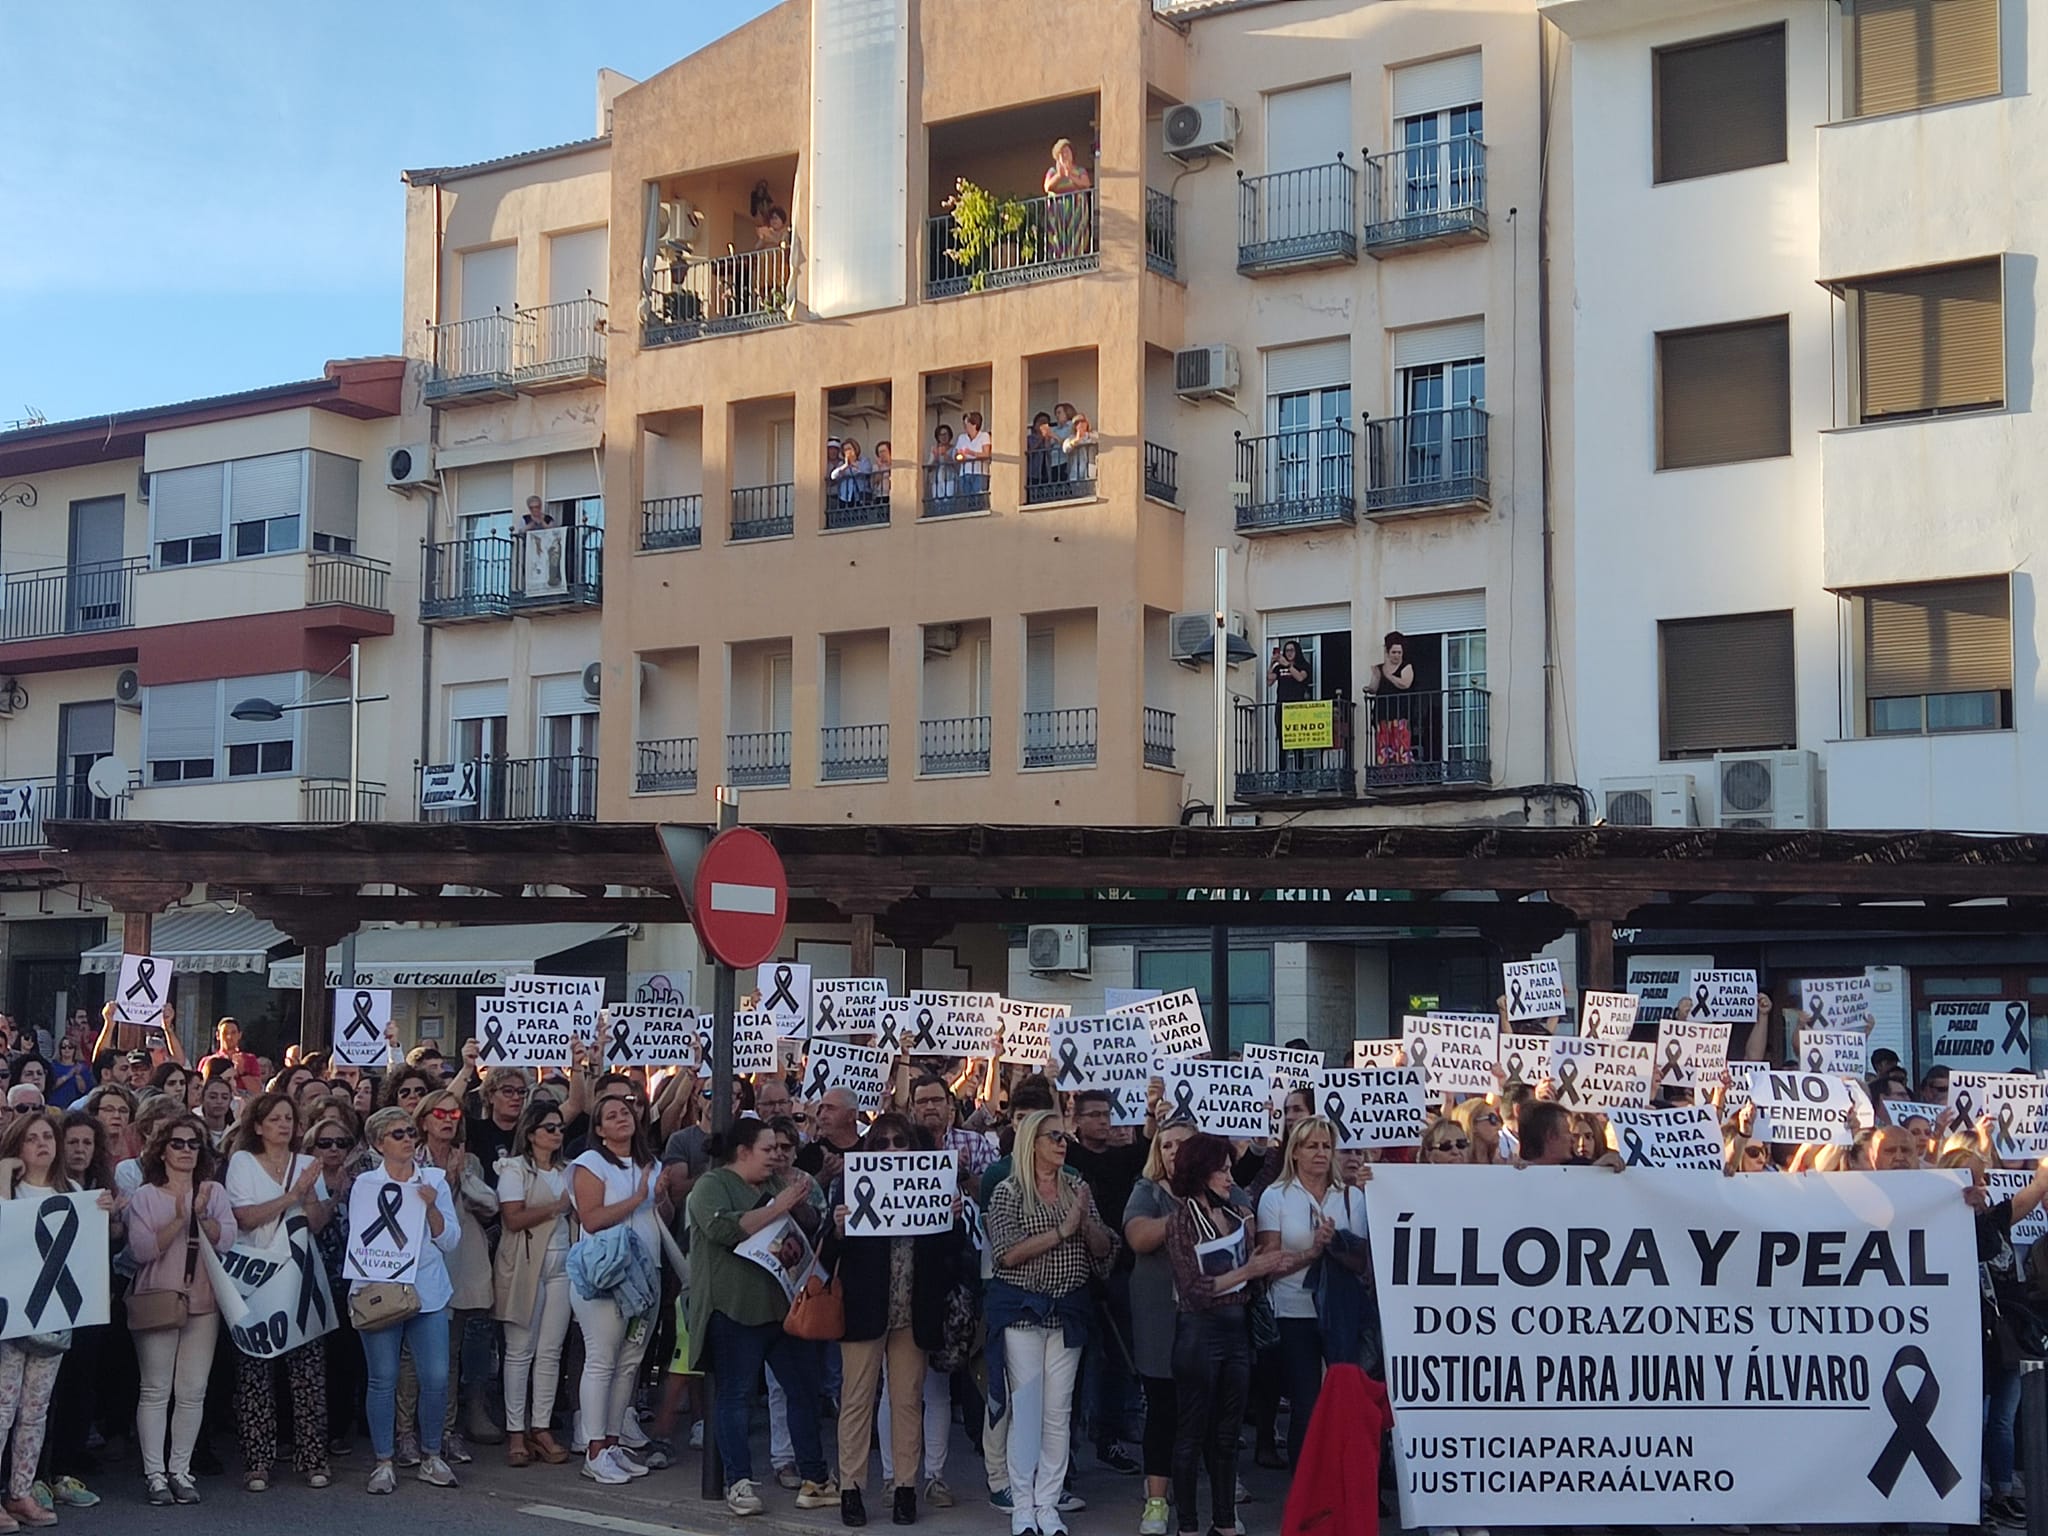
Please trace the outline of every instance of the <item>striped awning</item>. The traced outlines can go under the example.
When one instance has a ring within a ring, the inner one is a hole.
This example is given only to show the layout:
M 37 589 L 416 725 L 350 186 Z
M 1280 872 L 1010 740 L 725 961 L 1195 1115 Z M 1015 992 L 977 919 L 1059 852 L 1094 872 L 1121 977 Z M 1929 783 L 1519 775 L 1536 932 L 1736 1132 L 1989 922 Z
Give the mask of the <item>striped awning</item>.
M 155 956 L 172 960 L 178 972 L 264 974 L 270 961 L 269 951 L 290 942 L 277 928 L 243 909 L 223 910 L 211 907 L 174 909 L 154 919 L 150 949 Z M 80 971 L 89 974 L 115 974 L 119 971 L 123 945 L 118 936 L 81 954 Z

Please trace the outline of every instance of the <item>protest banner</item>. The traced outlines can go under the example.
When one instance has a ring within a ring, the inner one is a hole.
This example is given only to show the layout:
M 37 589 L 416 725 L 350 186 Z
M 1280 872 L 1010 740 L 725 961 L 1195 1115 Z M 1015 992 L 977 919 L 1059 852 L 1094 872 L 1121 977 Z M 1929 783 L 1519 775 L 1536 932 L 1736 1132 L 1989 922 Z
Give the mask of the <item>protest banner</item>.
M 601 977 L 569 977 L 527 974 L 507 977 L 503 989 L 504 998 L 535 1002 L 541 1006 L 535 1012 L 550 1013 L 566 1021 L 567 1026 L 579 1039 L 592 1040 L 596 1037 L 598 1014 L 603 1005 L 605 982 Z
M 332 1059 L 337 1064 L 359 1068 L 381 1068 L 386 1065 L 388 1048 L 385 1033 L 392 1020 L 392 993 L 390 989 L 338 988 L 332 991 L 330 1012 Z
M 887 982 L 877 978 L 814 978 L 810 982 L 810 1013 L 812 1034 L 841 1037 L 871 1034 L 876 1029 L 880 1002 L 887 996 Z
M 1148 1087 L 1152 1075 L 1153 1041 L 1144 1021 L 1129 1014 L 1111 1016 L 1055 1019 L 1047 1024 L 1054 1089 L 1065 1094 L 1094 1088 L 1111 1094 L 1112 1125 L 1144 1125 Z
M 1503 1033 L 1499 1038 L 1500 1062 L 1508 1085 L 1534 1083 L 1547 1075 L 1551 1036 L 1539 1033 Z
M 1759 998 L 1756 972 L 1752 970 L 1706 968 L 1695 969 L 1689 974 L 1687 988 L 1693 1003 L 1690 1017 L 1711 1022 L 1752 1025 L 1756 1023 Z
M 589 1035 L 573 1028 L 578 1006 L 573 1001 L 538 997 L 478 997 L 474 1006 L 479 1071 L 501 1066 L 569 1069 L 574 1042 Z
M 1071 1016 L 1071 1005 L 1001 998 L 995 1006 L 994 1014 L 1001 1038 L 1001 1062 L 1040 1070 L 1051 1060 L 1048 1027 L 1051 1020 Z
M 1210 1042 L 1198 996 L 1192 988 L 1137 1001 L 1110 1011 L 1115 1016 L 1142 1017 L 1152 1034 L 1155 1054 L 1164 1058 L 1198 1056 L 1208 1051 Z
M 1543 1018 L 1562 1018 L 1567 1010 L 1560 962 L 1554 958 L 1539 958 L 1527 961 L 1503 963 L 1503 981 L 1507 1004 L 1507 1019 L 1512 1022 Z
M 1983 1408 L 1975 1236 L 1957 1174 L 1926 1172 L 1724 1179 L 1644 1169 L 1613 1176 L 1550 1168 L 1377 1166 L 1367 1207 L 1394 1432 L 1394 1472 L 1402 1527 L 1635 1526 L 1668 1520 L 1673 1508 L 1698 1525 L 1971 1523 L 1977 1520 Z
M 1671 1088 L 1705 1091 L 1716 1085 L 1727 1065 L 1731 1025 L 1668 1017 L 1658 1021 L 1655 1048 L 1656 1086 L 1659 1091 Z
M 1629 1039 L 1638 1016 L 1639 1006 L 1637 998 L 1632 993 L 1622 992 L 1589 991 L 1582 994 L 1579 1032 L 1581 1036 L 1594 1039 Z
M 1570 1110 L 1604 1110 L 1615 1107 L 1646 1106 L 1653 1092 L 1655 1067 L 1654 1048 L 1650 1042 L 1591 1040 L 1580 1037 L 1559 1036 L 1548 1039 L 1549 1072 L 1556 1101 Z
M 1951 1131 L 1958 1133 L 1973 1133 L 1988 1096 L 1988 1086 L 1991 1074 L 1985 1072 L 1951 1070 L 1949 1074 L 1948 1107 L 1952 1112 Z
M 1319 1111 L 1337 1127 L 1339 1148 L 1391 1146 L 1418 1147 L 1428 1123 L 1427 1098 L 1423 1071 L 1409 1066 L 1390 1069 L 1323 1069 L 1314 1087 Z
M 1770 1143 L 1804 1143 L 1847 1146 L 1853 1143 L 1857 1116 L 1849 1085 L 1841 1076 L 1785 1071 L 1767 1071 L 1751 1075 L 1751 1093 L 1755 1111 L 1750 1130 L 1753 1138 Z
M 632 1066 L 701 1066 L 699 1016 L 687 1005 L 675 1003 L 623 1003 L 602 1011 L 602 1069 L 611 1070 Z
M 1634 955 L 1628 961 L 1625 984 L 1626 990 L 1638 999 L 1638 1020 L 1654 1023 L 1670 1015 L 1685 995 L 1687 979 L 1693 970 L 1712 967 L 1712 956 L 1682 955 Z
M 1404 1016 L 1402 1036 L 1407 1065 L 1423 1068 L 1431 1093 L 1490 1093 L 1498 1086 L 1493 1072 L 1499 1060 L 1498 1019 L 1491 1015 L 1450 1016 L 1435 1014 L 1424 1017 Z
M 1621 1155 L 1625 1168 L 1677 1169 L 1723 1174 L 1725 1162 L 1719 1119 L 1711 1105 L 1699 1104 L 1667 1109 L 1613 1108 L 1606 1112 L 1610 1148 Z
M 845 1157 L 846 1237 L 913 1237 L 950 1232 L 955 1222 L 954 1201 L 959 1191 L 958 1154 L 952 1150 L 929 1151 L 848 1152 Z
M 995 1056 L 999 1050 L 998 1031 L 993 1005 L 957 1004 L 933 1006 L 934 1023 L 931 1033 L 937 1044 L 936 1054 L 951 1058 L 986 1060 Z
M 123 953 L 113 1001 L 116 1023 L 159 1031 L 163 1012 L 170 1000 L 174 963 L 171 958 Z
M 1362 1039 L 1351 1042 L 1350 1066 L 1355 1069 L 1389 1070 L 1404 1069 L 1407 1065 L 1405 1042 L 1399 1039 Z
M 441 1172 L 431 1169 L 408 1180 L 392 1179 L 380 1163 L 357 1176 L 349 1190 L 349 1228 L 343 1268 L 344 1279 L 368 1282 L 412 1282 L 417 1272 L 418 1258 L 427 1236 L 427 1207 L 419 1192 L 423 1181 L 433 1183 L 444 1221 L 457 1219 Z
M 1867 975 L 1847 978 L 1810 979 L 1799 982 L 1801 1007 L 1811 1021 L 1811 1027 L 1819 1029 L 1853 1029 L 1861 1032 L 1872 1013 L 1873 988 Z
M 811 966 L 777 959 L 760 963 L 756 969 L 757 1009 L 775 1018 L 778 1037 L 803 1039 L 808 1037 L 810 982 Z
M 1796 1061 L 1807 1072 L 1860 1077 L 1866 1069 L 1868 1060 L 1868 1039 L 1860 1029 L 1802 1028 L 1797 1033 Z
M 338 1327 L 337 1309 L 329 1287 L 325 1265 L 305 1215 L 295 1209 L 283 1218 L 274 1244 L 263 1248 L 240 1242 L 221 1255 L 205 1242 L 200 1245 L 221 1316 L 231 1339 L 242 1354 L 259 1359 L 275 1358 Z
M 1892 1126 L 1906 1127 L 1916 1120 L 1924 1121 L 1931 1130 L 1943 1107 L 1927 1103 L 1887 1098 L 1883 1105 L 1886 1122 Z
M 792 1300 L 805 1281 L 815 1273 L 821 1276 L 811 1244 L 795 1221 L 786 1215 L 770 1223 L 737 1245 L 733 1252 L 759 1266 L 775 1280 L 787 1300 Z
M 2010 1230 L 2011 1240 L 2016 1251 L 2023 1256 L 2028 1248 L 2048 1235 L 2048 1203 L 2043 1203 L 2024 1217 L 2014 1220 Z M 2017 1195 L 2026 1189 L 2033 1176 L 2032 1170 L 2012 1170 L 1990 1169 L 1987 1174 L 1989 1195 L 1994 1203 Z
M 2029 1005 L 2020 1000 L 1944 1000 L 1931 1003 L 1932 1035 L 1931 1064 L 1967 1067 L 1971 1069 L 1994 1072 L 2031 1069 L 2031 1039 Z
M 1284 1089 L 1312 1086 L 1327 1064 L 1321 1051 L 1286 1048 L 1248 1042 L 1241 1050 L 1241 1059 L 1248 1063 L 1257 1063 L 1266 1072 L 1269 1088 Z
M 110 1320 L 109 1213 L 99 1208 L 99 1191 L 37 1194 L 23 1191 L 16 1198 L 0 1202 L 0 1341 L 30 1334 L 105 1324 Z
M 777 1065 L 778 1037 L 774 1017 L 764 1011 L 737 1011 L 733 1017 L 733 1070 L 735 1074 L 757 1074 L 774 1071 Z
M 1257 1063 L 1189 1057 L 1166 1061 L 1162 1078 L 1167 1113 L 1192 1115 L 1202 1131 L 1219 1136 L 1242 1139 L 1266 1137 L 1272 1128 L 1267 1071 Z
M 1992 1153 L 2000 1160 L 2038 1159 L 2048 1154 L 2048 1082 L 2027 1074 L 2003 1073 L 1990 1075 L 1985 1086 L 1983 1116 L 1991 1123 Z
M 849 1041 L 813 1036 L 806 1054 L 804 1075 L 799 1097 L 814 1102 L 833 1088 L 845 1088 L 854 1093 L 863 1112 L 878 1113 L 885 1098 L 891 1061 L 880 1049 Z

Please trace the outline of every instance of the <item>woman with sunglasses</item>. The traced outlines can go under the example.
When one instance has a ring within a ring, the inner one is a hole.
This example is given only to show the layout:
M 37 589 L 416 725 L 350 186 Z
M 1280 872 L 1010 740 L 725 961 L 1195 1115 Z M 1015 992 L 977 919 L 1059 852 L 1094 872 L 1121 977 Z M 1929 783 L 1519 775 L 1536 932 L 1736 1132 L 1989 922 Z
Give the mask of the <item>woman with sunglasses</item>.
M 569 1171 L 563 1156 L 566 1123 L 560 1107 L 544 1097 L 526 1105 L 517 1120 L 507 1156 L 497 1166 L 502 1233 L 494 1265 L 494 1317 L 505 1326 L 503 1377 L 508 1464 L 517 1467 L 529 1465 L 536 1455 L 551 1465 L 565 1463 L 570 1453 L 553 1438 L 550 1425 L 559 1386 L 562 1353 L 571 1314 L 567 1258 L 576 1233 Z
M 320 1169 L 314 1158 L 298 1151 L 298 1119 L 295 1103 L 281 1090 L 252 1096 L 229 1140 L 225 1185 L 243 1241 L 251 1248 L 278 1248 L 288 1242 L 287 1219 L 309 1217 Z M 328 1486 L 326 1353 L 322 1339 L 311 1339 L 275 1358 L 259 1358 L 237 1351 L 236 1413 L 244 1445 L 244 1491 L 265 1492 L 278 1443 L 275 1382 L 276 1366 L 283 1365 L 289 1384 L 293 1418 L 293 1457 L 295 1469 L 315 1488 Z
M 143 1182 L 129 1199 L 127 1248 L 137 1270 L 130 1301 L 152 1292 L 172 1291 L 184 1294 L 186 1317 L 179 1326 L 134 1333 L 141 1380 L 136 1422 L 150 1504 L 196 1504 L 201 1501 L 192 1477 L 192 1456 L 201 1426 L 205 1393 L 221 1318 L 205 1264 L 198 1260 L 197 1244 L 205 1241 L 221 1254 L 234 1246 L 238 1231 L 231 1202 L 221 1185 L 209 1180 L 214 1162 L 211 1139 L 201 1119 L 180 1107 L 155 1124 L 139 1160 Z
M 1465 1133 L 1470 1143 L 1468 1160 L 1475 1165 L 1494 1166 L 1503 1164 L 1501 1140 L 1503 1118 L 1500 1104 L 1490 1097 L 1465 1098 L 1452 1107 L 1448 1117 Z
M 395 1107 L 404 1109 L 409 1115 L 415 1113 L 428 1095 L 441 1089 L 443 1085 L 437 1077 L 416 1065 L 404 1064 L 396 1066 L 386 1074 L 376 1094 L 378 1108 Z
M 1144 1387 L 1145 1408 L 1142 1459 L 1146 1495 L 1139 1528 L 1140 1536 L 1167 1536 L 1174 1446 L 1178 1420 L 1173 1361 L 1176 1315 L 1173 1273 L 1165 1248 L 1168 1221 L 1176 1205 L 1169 1183 L 1178 1149 L 1197 1133 L 1193 1118 L 1178 1115 L 1161 1127 L 1152 1139 L 1142 1179 L 1134 1186 L 1124 1214 L 1124 1238 L 1134 1256 L 1130 1284 L 1133 1359 Z
M 441 1171 L 453 1199 L 444 1214 L 458 1230 L 445 1262 L 453 1292 L 448 1306 L 449 1358 L 444 1412 L 443 1457 L 453 1464 L 467 1464 L 474 1458 L 457 1427 L 461 1393 L 461 1342 L 468 1317 L 486 1315 L 493 1304 L 491 1257 L 481 1218 L 498 1214 L 498 1196 L 475 1157 L 467 1151 L 465 1113 L 458 1094 L 437 1086 L 420 1097 L 413 1112 L 420 1134 L 418 1157 L 421 1164 Z M 402 1368 L 395 1407 L 399 1466 L 413 1466 L 420 1458 L 420 1437 L 417 1424 L 420 1391 L 413 1370 Z
M 67 1032 L 56 1043 L 56 1054 L 48 1097 L 52 1104 L 61 1108 L 69 1108 L 90 1094 L 95 1086 L 95 1079 L 91 1067 L 83 1058 L 83 1048 L 75 1036 Z
M 989 1362 L 989 1413 L 998 1420 L 1009 1411 L 1008 1463 L 1012 1495 L 1012 1536 L 1052 1536 L 1067 1529 L 1058 1507 L 1068 1469 L 1074 1386 L 1092 1321 L 1091 1282 L 1107 1273 L 1118 1246 L 1117 1234 L 1102 1221 L 1087 1183 L 1066 1166 L 1070 1136 L 1057 1110 L 1027 1114 L 1016 1126 L 1010 1174 L 997 1185 L 988 1208 L 987 1231 L 995 1268 L 984 1298 Z
M 1453 1118 L 1445 1117 L 1431 1122 L 1422 1137 L 1420 1161 L 1426 1166 L 1464 1165 L 1472 1162 L 1472 1142 L 1466 1130 Z
M 1731 1127 L 1723 1132 L 1725 1172 L 1729 1175 L 1771 1172 L 1775 1170 L 1769 1145 Z
M 1297 1464 L 1321 1383 L 1324 1349 L 1314 1298 L 1304 1283 L 1304 1272 L 1327 1248 L 1339 1227 L 1363 1239 L 1366 1232 L 1365 1200 L 1336 1176 L 1336 1130 L 1328 1119 L 1318 1116 L 1302 1121 L 1289 1138 L 1281 1175 L 1258 1201 L 1256 1244 L 1261 1252 L 1286 1254 L 1288 1261 L 1272 1278 L 1271 1301 L 1278 1328 L 1280 1378 L 1290 1405 L 1287 1464 Z
M 337 1300 L 335 1326 L 323 1339 L 327 1385 L 328 1446 L 331 1457 L 350 1453 L 355 1429 L 364 1424 L 363 1397 L 366 1378 L 363 1357 L 345 1301 L 348 1285 L 343 1273 L 348 1235 L 348 1195 L 360 1146 L 359 1126 L 350 1108 L 332 1100 L 321 1107 L 302 1143 L 302 1149 L 318 1167 L 307 1216 L 328 1278 L 330 1295 Z

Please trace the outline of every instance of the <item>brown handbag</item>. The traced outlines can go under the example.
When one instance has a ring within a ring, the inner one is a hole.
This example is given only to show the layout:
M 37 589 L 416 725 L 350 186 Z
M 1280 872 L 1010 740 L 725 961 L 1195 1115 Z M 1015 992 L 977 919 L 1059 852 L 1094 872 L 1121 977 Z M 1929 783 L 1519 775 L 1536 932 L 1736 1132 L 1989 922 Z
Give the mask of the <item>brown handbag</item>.
M 195 1191 L 189 1220 L 183 1287 L 179 1289 L 154 1289 L 130 1293 L 126 1305 L 128 1327 L 133 1334 L 182 1329 L 190 1314 L 189 1298 L 198 1261 L 199 1228 L 197 1215 L 203 1186 Z
M 842 1291 L 836 1274 L 828 1283 L 813 1275 L 806 1279 L 791 1300 L 783 1324 L 785 1333 L 800 1339 L 825 1342 L 842 1340 L 845 1330 L 845 1316 Z

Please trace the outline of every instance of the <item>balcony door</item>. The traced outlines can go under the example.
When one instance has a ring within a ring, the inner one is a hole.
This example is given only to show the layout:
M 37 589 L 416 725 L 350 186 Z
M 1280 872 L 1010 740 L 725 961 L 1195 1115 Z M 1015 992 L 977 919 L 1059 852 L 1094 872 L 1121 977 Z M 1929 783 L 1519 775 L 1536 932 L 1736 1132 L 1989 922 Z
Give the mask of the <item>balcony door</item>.
M 505 761 L 509 755 L 509 737 L 504 684 L 462 686 L 452 691 L 450 730 L 450 761 L 478 764 L 476 804 L 458 811 L 458 820 L 498 820 L 504 817 L 506 786 Z
M 69 819 L 111 819 L 114 803 L 100 800 L 86 785 L 87 776 L 98 762 L 114 754 L 116 706 L 112 699 L 63 704 L 59 710 L 56 808 L 54 814 Z
M 1402 213 L 1411 218 L 1478 206 L 1482 200 L 1481 157 L 1482 107 L 1476 103 L 1404 118 L 1402 122 Z
M 1481 434 L 1471 407 L 1485 408 L 1485 361 L 1483 356 L 1420 363 L 1402 368 L 1400 386 L 1403 413 L 1408 417 L 1403 485 L 1430 485 L 1467 478 L 1474 474 L 1475 444 Z
M 118 627 L 123 621 L 122 578 L 119 566 L 124 550 L 125 497 L 117 496 L 72 502 L 69 509 L 67 633 Z
M 544 679 L 539 685 L 537 746 L 541 762 L 535 765 L 537 772 L 531 814 L 550 820 L 593 819 L 596 811 L 599 714 L 582 698 L 580 676 Z
M 1266 184 L 1266 241 L 1301 239 L 1347 228 L 1350 210 L 1338 193 L 1340 174 L 1333 169 L 1340 155 L 1351 152 L 1350 111 L 1351 81 L 1344 79 L 1268 94 L 1266 118 L 1266 171 L 1278 178 Z M 1286 172 L 1311 172 L 1305 175 L 1284 176 Z M 1329 171 L 1314 172 L 1315 167 L 1333 167 Z

